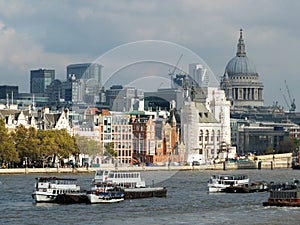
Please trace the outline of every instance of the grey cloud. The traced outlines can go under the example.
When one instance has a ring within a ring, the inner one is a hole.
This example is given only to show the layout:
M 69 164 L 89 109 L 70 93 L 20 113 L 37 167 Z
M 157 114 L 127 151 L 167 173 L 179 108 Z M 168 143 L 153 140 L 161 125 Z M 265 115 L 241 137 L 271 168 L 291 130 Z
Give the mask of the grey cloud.
M 254 62 L 265 85 L 265 104 L 271 104 L 276 99 L 283 105 L 281 93 L 272 94 L 272 89 L 279 89 L 286 78 L 289 82 L 290 88 L 298 101 L 300 94 L 297 90 L 297 73 L 299 41 L 299 31 L 298 27 L 300 2 L 295 0 L 290 1 L 276 0 L 255 1 L 247 0 L 226 0 L 212 1 L 184 0 L 148 1 L 144 0 L 112 1 L 93 1 L 73 0 L 61 1 L 57 0 L 45 1 L 23 0 L 25 1 L 0 1 L 0 20 L 5 26 L 14 30 L 19 37 L 29 37 L 31 48 L 38 49 L 38 53 L 48 65 L 59 68 L 60 74 L 64 72 L 62 63 L 75 63 L 79 61 L 87 61 L 97 57 L 112 48 L 124 43 L 146 39 L 164 40 L 174 42 L 189 48 L 201 56 L 211 68 L 217 77 L 223 75 L 226 64 L 235 54 L 237 41 L 240 27 L 244 29 L 247 56 Z M 17 65 L 21 73 L 28 75 L 28 69 L 22 65 Z M 2 71 L 9 71 L 3 67 L 13 68 L 13 62 L 1 65 Z M 23 47 L 17 48 L 12 48 L 15 55 L 24 52 Z M 28 57 L 34 61 L 30 65 L 43 64 L 42 60 Z M 21 38 L 18 44 L 22 46 L 29 42 Z M 11 46 L 17 45 L 11 39 Z M 273 80 L 272 87 L 268 86 Z

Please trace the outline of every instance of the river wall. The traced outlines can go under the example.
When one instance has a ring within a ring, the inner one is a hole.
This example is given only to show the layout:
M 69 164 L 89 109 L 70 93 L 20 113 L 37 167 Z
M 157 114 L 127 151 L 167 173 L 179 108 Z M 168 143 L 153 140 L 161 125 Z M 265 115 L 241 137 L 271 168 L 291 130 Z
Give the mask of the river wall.
M 291 168 L 292 164 L 292 157 L 286 158 L 278 158 L 273 160 L 273 158 L 269 159 L 260 159 L 248 161 L 241 161 L 231 162 L 229 161 L 221 163 L 215 164 L 195 166 L 148 166 L 141 167 L 131 166 L 123 166 L 115 167 L 111 165 L 101 165 L 100 167 L 78 168 L 22 168 L 4 169 L 0 169 L 0 174 L 17 174 L 40 173 L 94 173 L 96 170 L 101 169 L 115 170 L 124 171 L 148 171 L 171 170 L 228 170 L 251 169 L 278 169 Z

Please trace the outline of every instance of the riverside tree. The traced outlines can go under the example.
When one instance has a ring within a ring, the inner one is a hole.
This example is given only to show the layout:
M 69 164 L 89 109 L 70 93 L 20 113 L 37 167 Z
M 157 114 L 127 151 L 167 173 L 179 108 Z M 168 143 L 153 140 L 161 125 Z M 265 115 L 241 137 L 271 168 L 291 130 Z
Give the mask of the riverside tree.
M 28 130 L 24 125 L 19 125 L 12 134 L 12 136 L 14 140 L 15 146 L 19 155 L 20 160 L 26 166 L 38 160 L 38 153 L 37 149 L 38 149 L 39 142 L 37 138 L 37 131 L 34 127 L 30 127 Z
M 115 165 L 116 166 L 117 166 L 117 162 L 116 160 L 118 156 L 118 152 L 114 150 L 114 143 L 110 142 L 111 143 L 107 143 L 105 146 L 105 150 L 106 150 L 105 154 L 107 154 L 112 157 L 113 157 Z
M 44 166 L 45 163 L 50 163 L 53 165 L 55 162 L 56 158 L 60 161 L 65 158 L 69 158 L 72 154 L 75 158 L 77 158 L 79 153 L 80 153 L 78 148 L 76 144 L 75 138 L 68 134 L 68 132 L 64 129 L 60 130 L 47 130 L 49 131 L 40 130 L 38 131 L 39 147 L 38 145 L 39 156 L 42 161 Z
M 100 143 L 90 138 L 76 134 L 75 137 L 77 145 L 81 154 L 87 155 L 90 157 L 90 161 L 93 161 L 95 157 L 97 154 L 101 154 L 101 148 Z
M 18 153 L 16 150 L 13 140 L 12 136 L 9 134 L 8 130 L 5 125 L 5 121 L 2 119 L 0 119 L 0 158 L 1 166 L 3 167 L 7 167 L 7 165 L 11 163 L 18 162 Z
M 65 129 L 59 130 L 38 130 L 31 126 L 28 130 L 24 125 L 19 125 L 13 132 L 9 133 L 7 128 L 5 126 L 5 121 L 0 119 L 0 159 L 1 163 L 6 163 L 12 162 L 16 163 L 21 162 L 20 166 L 25 165 L 40 166 L 44 167 L 45 164 L 54 164 L 56 159 L 60 161 L 71 156 L 77 158 L 79 153 L 80 153 L 76 143 L 75 138 L 70 135 Z

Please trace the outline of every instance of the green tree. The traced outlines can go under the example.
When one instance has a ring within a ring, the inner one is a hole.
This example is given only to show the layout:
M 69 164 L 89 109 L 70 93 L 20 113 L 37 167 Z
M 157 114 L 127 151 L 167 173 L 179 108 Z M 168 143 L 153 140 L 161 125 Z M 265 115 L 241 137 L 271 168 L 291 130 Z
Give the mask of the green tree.
M 110 142 L 111 143 L 108 143 L 105 145 L 105 149 L 106 151 L 110 156 L 115 158 L 119 156 L 118 155 L 117 151 L 114 150 L 114 143 Z
M 267 154 L 274 154 L 273 146 L 268 146 L 266 153 Z
M 278 148 L 276 152 L 279 153 L 291 153 L 295 151 L 295 145 L 293 141 L 291 140 L 284 140 L 280 142 Z
M 37 131 L 34 127 L 30 127 L 29 129 L 25 128 L 24 125 L 19 125 L 12 134 L 13 139 L 15 144 L 15 146 L 19 155 L 21 163 L 22 162 L 26 162 L 27 164 L 31 164 L 38 159 L 37 155 L 37 151 L 36 151 L 38 143 L 37 135 Z
M 77 158 L 79 153 L 79 150 L 76 144 L 76 142 L 74 138 L 64 129 L 60 130 L 53 130 L 45 131 L 41 130 L 38 132 L 39 142 L 39 155 L 43 163 L 54 163 L 56 158 L 60 160 L 67 158 L 73 155 Z
M 13 140 L 12 136 L 8 133 L 8 130 L 5 125 L 5 121 L 2 119 L 0 119 L 0 161 L 3 163 L 18 162 L 18 153 L 16 150 Z
M 43 130 L 38 130 L 37 134 L 38 144 L 37 149 L 36 149 L 39 160 L 44 168 L 45 164 L 49 162 L 49 158 L 52 157 L 53 154 L 52 147 L 54 141 L 53 140 L 49 134 L 49 131 Z
M 94 140 L 84 136 L 81 136 L 77 134 L 75 137 L 77 145 L 79 149 L 81 154 L 84 154 L 89 156 L 91 161 L 93 161 L 96 155 L 100 153 L 101 155 L 101 147 L 98 141 Z
M 292 141 L 294 144 L 294 148 L 295 146 L 294 152 L 293 152 L 296 157 L 298 154 L 299 149 L 300 151 L 300 139 L 296 138 L 293 138 Z
M 55 130 L 56 135 L 55 136 L 55 140 L 57 144 L 57 150 L 56 155 L 59 159 L 60 160 L 67 158 L 68 158 L 72 155 L 74 156 L 77 161 L 78 156 L 80 152 L 78 146 L 77 146 L 75 138 L 70 135 L 65 128 L 61 130 Z

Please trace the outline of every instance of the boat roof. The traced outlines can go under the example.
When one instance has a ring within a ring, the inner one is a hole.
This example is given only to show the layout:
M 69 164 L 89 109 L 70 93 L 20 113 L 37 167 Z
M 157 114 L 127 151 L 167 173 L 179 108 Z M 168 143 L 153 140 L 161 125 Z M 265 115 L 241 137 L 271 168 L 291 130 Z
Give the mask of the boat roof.
M 52 177 L 37 177 L 34 179 L 39 180 L 68 180 L 75 181 L 78 179 L 74 178 L 66 178 Z
M 123 171 L 109 170 L 96 170 L 96 173 L 102 171 L 102 172 L 106 171 L 110 173 L 141 173 L 138 171 Z

